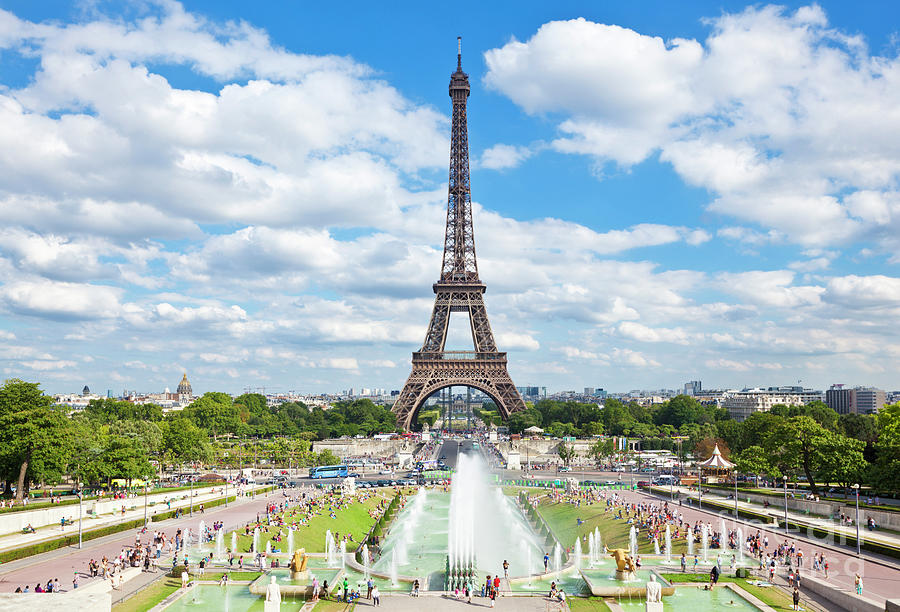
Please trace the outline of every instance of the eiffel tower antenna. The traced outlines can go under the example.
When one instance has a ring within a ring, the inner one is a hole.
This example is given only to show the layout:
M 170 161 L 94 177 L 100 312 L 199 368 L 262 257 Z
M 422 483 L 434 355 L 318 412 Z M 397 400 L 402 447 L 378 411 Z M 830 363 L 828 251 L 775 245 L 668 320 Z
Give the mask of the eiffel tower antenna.
M 418 411 L 430 395 L 442 389 L 453 386 L 464 386 L 478 389 L 492 398 L 504 420 L 514 411 L 524 410 L 525 406 L 508 373 L 506 353 L 498 352 L 483 301 L 486 285 L 479 280 L 475 249 L 471 199 L 467 126 L 467 99 L 470 93 L 468 75 L 463 72 L 461 62 L 461 37 L 458 37 L 457 67 L 450 80 L 449 93 L 452 103 L 451 138 L 448 197 L 445 238 L 440 279 L 432 286 L 436 296 L 432 315 L 422 348 L 412 356 L 412 372 L 392 408 L 400 425 L 409 431 L 415 424 Z M 469 315 L 474 351 L 445 351 L 449 320 L 452 312 L 463 312 Z

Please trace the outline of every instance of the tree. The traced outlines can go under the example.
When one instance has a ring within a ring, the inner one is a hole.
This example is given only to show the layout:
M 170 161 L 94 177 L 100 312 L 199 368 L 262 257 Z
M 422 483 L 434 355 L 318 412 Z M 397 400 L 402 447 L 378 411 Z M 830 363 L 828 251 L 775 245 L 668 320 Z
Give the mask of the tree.
M 743 474 L 752 474 L 756 476 L 758 486 L 758 476 L 765 474 L 777 479 L 782 475 L 779 470 L 768 461 L 766 451 L 760 446 L 754 445 L 743 450 L 732 457 L 738 471 Z
M 8 483 L 12 478 L 16 483 L 16 499 L 21 500 L 32 480 L 58 479 L 63 473 L 67 460 L 68 441 L 72 432 L 64 410 L 51 407 L 51 398 L 43 394 L 38 383 L 28 383 L 18 379 L 9 379 L 0 388 L 0 456 Z
M 590 457 L 592 457 L 596 462 L 601 463 L 604 459 L 613 455 L 614 453 L 614 442 L 610 437 L 605 439 L 599 439 L 591 445 L 588 452 Z
M 827 482 L 836 482 L 846 489 L 852 484 L 860 482 L 868 465 L 863 454 L 864 442 L 836 433 L 828 432 L 819 443 L 819 450 L 821 454 L 821 463 L 820 470 L 822 478 Z
M 571 460 L 577 456 L 574 446 L 565 442 L 560 442 L 557 449 L 557 453 L 560 458 L 564 463 L 564 465 L 569 466 Z
M 766 441 L 766 446 L 775 463 L 784 474 L 789 474 L 798 469 L 802 470 L 813 494 L 818 493 L 818 488 L 816 484 L 816 475 L 822 464 L 822 447 L 825 442 L 828 431 L 811 417 L 806 415 L 792 417 L 782 422 L 778 428 L 769 435 Z
M 206 432 L 197 426 L 190 420 L 186 418 L 176 418 L 166 423 L 163 432 L 163 451 L 179 463 L 207 460 L 211 453 Z

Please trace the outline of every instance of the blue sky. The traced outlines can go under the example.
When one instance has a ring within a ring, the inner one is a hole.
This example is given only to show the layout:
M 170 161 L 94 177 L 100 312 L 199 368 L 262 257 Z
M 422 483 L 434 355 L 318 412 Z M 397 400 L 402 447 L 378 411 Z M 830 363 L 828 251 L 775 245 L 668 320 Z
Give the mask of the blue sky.
M 476 240 L 489 315 L 516 382 L 558 389 L 674 388 L 699 377 L 708 388 L 802 383 L 821 388 L 836 382 L 896 388 L 900 191 L 897 8 L 893 3 L 748 5 L 741 3 L 463 3 L 447 8 L 410 3 L 335 6 L 327 3 L 161 2 L 0 2 L 0 340 L 3 375 L 42 381 L 49 391 L 173 388 L 185 369 L 197 390 L 239 391 L 247 386 L 306 391 L 402 386 L 427 324 L 440 257 L 449 129 L 448 77 L 455 65 L 455 36 L 463 35 L 464 66 L 472 81 L 469 121 Z

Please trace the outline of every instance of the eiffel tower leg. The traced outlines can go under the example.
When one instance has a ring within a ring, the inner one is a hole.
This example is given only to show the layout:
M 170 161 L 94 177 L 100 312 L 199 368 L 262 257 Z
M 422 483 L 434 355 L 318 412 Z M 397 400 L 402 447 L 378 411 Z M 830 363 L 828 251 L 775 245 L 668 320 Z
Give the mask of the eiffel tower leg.
M 487 394 L 496 404 L 502 418 L 506 421 L 511 413 L 526 409 L 524 403 L 508 373 L 505 357 L 494 356 L 483 359 L 451 359 L 414 357 L 412 371 L 400 395 L 392 408 L 397 417 L 397 424 L 407 431 L 415 426 L 418 413 L 428 397 L 444 388 L 455 386 L 463 386 L 477 389 Z

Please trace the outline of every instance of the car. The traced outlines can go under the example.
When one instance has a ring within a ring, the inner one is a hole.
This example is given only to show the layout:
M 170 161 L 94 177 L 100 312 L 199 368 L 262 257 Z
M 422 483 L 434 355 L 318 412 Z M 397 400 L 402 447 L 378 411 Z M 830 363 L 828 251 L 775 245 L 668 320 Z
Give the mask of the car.
M 392 470 L 388 469 L 383 469 L 385 470 L 381 470 L 377 473 L 380 475 L 393 475 L 393 474 Z
M 571 467 L 567 466 L 563 466 L 559 468 L 559 472 L 571 472 Z
M 618 466 L 613 469 L 614 472 L 624 472 L 626 471 L 624 467 L 620 466 Z
M 608 480 L 603 484 L 608 485 L 614 485 L 618 484 L 617 481 L 613 480 Z

